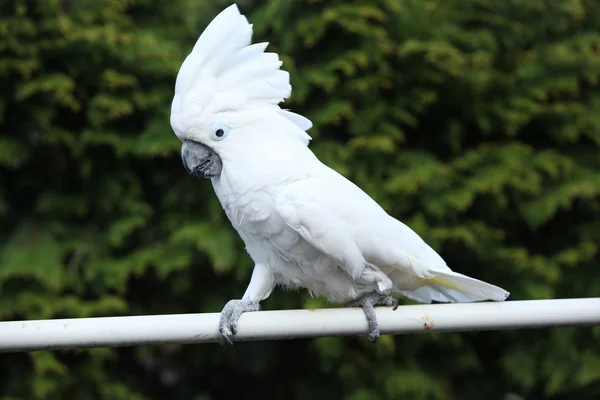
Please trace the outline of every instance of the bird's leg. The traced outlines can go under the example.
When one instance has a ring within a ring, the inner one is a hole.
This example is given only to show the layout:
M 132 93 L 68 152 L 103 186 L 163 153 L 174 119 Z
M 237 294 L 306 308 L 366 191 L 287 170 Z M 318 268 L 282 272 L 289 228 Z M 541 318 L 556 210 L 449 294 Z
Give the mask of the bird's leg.
M 368 322 L 369 330 L 368 338 L 371 343 L 375 343 L 380 336 L 380 332 L 375 311 L 373 306 L 380 304 L 393 307 L 393 310 L 396 310 L 398 306 L 398 301 L 388 294 L 383 294 L 376 292 L 372 292 L 348 303 L 345 307 L 362 307 Z
M 239 320 L 242 314 L 246 312 L 258 311 L 260 308 L 259 302 L 268 297 L 273 289 L 274 285 L 274 278 L 270 269 L 262 264 L 256 264 L 248 287 L 242 299 L 240 300 L 231 300 L 227 302 L 221 313 L 220 317 L 219 330 L 225 342 L 232 345 L 231 337 L 237 333 Z

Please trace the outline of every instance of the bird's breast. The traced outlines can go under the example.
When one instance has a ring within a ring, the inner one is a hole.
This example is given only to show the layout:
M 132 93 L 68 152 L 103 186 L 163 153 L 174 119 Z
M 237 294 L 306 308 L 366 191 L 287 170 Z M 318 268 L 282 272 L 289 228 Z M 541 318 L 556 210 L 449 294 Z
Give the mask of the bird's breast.
M 245 243 L 247 251 L 255 262 L 264 264 L 273 271 L 277 283 L 285 286 L 304 287 L 315 295 L 323 295 L 336 302 L 352 298 L 357 295 L 357 288 L 348 275 L 340 269 L 335 260 L 320 251 L 303 238 L 300 234 L 286 224 L 277 212 L 274 198 L 271 191 L 248 191 L 243 193 L 231 191 L 215 184 L 215 191 L 230 221 Z

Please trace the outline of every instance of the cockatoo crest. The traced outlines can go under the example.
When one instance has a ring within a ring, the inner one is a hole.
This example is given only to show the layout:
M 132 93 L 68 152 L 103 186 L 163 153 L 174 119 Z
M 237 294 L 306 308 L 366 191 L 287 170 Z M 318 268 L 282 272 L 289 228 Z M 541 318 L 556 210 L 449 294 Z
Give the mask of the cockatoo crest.
M 171 126 L 181 140 L 193 137 L 194 131 L 200 129 L 205 116 L 225 111 L 237 111 L 243 109 L 250 109 L 269 104 L 275 106 L 280 114 L 293 122 L 304 131 L 312 127 L 311 121 L 300 115 L 279 109 L 278 104 L 290 96 L 292 90 L 289 80 L 289 73 L 280 69 L 282 63 L 276 53 L 264 53 L 268 43 L 251 44 L 252 27 L 234 3 L 217 15 L 200 36 L 192 51 L 184 61 L 177 76 L 171 114 Z M 307 144 L 310 138 L 305 132 L 303 140 Z

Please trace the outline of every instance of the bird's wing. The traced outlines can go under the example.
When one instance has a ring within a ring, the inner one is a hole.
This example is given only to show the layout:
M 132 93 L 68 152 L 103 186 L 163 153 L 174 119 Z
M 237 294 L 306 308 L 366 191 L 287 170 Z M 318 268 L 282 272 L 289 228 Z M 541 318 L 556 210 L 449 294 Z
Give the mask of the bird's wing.
M 276 211 L 283 221 L 313 246 L 334 259 L 354 279 L 358 278 L 369 264 L 380 268 L 389 276 L 394 273 L 413 277 L 423 289 L 417 292 L 403 291 L 407 296 L 423 301 L 475 301 L 488 299 L 503 300 L 508 296 L 507 292 L 496 286 L 453 272 L 438 253 L 425 243 L 422 238 L 407 226 L 388 215 L 378 204 L 359 188 L 342 176 L 324 166 L 318 175 L 288 184 L 277 196 Z
M 400 227 L 400 223 L 388 215 L 379 205 L 357 186 L 336 172 L 323 165 L 312 177 L 292 182 L 280 191 L 276 203 L 277 212 L 284 222 L 320 251 L 337 260 L 340 266 L 355 279 L 360 276 L 368 263 L 378 267 L 391 266 L 402 269 L 411 274 L 424 278 L 432 277 L 425 262 L 419 260 L 427 247 L 434 255 L 429 255 L 428 261 L 436 256 L 435 263 L 445 265 L 442 259 L 420 239 L 418 235 L 403 224 L 404 232 Z
M 295 181 L 285 186 L 278 194 L 276 201 L 276 211 L 285 224 L 295 231 L 305 240 L 321 252 L 335 260 L 353 279 L 357 279 L 363 272 L 366 264 L 358 246 L 354 243 L 348 221 L 344 220 L 335 210 L 335 200 L 331 198 L 331 193 L 322 182 L 314 177 Z

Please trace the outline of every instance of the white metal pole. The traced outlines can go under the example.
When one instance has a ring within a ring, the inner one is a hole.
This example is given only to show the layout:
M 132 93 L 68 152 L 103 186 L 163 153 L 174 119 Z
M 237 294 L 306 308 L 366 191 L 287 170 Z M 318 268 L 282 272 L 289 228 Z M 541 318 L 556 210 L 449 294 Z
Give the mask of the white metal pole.
M 131 346 L 158 344 L 219 342 L 221 338 L 218 331 L 219 313 L 192 314 L 24 321 L 0 322 L 0 352 L 8 352 L 78 348 Z M 600 325 L 600 298 L 567 299 L 518 301 L 400 306 L 395 312 L 385 306 L 375 309 L 382 334 L 410 334 L 415 333 L 550 327 Z M 319 309 L 253 312 L 242 315 L 235 341 L 269 340 L 347 335 L 366 335 L 368 331 L 365 317 L 361 309 L 355 308 L 339 309 Z

